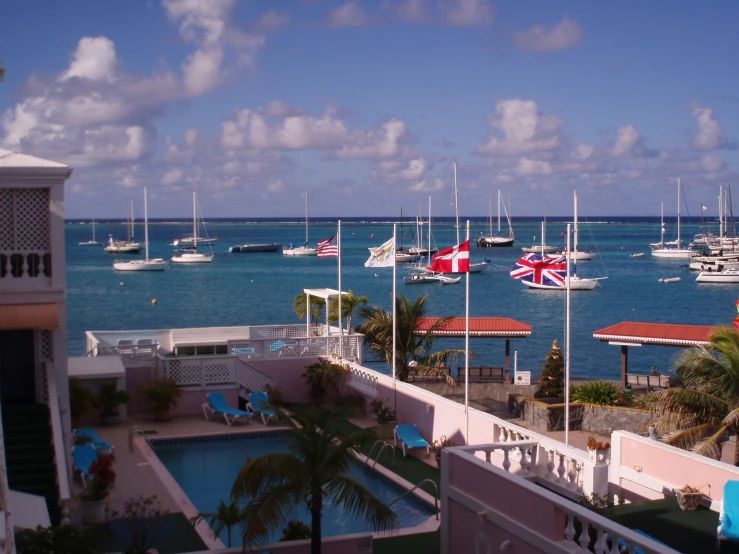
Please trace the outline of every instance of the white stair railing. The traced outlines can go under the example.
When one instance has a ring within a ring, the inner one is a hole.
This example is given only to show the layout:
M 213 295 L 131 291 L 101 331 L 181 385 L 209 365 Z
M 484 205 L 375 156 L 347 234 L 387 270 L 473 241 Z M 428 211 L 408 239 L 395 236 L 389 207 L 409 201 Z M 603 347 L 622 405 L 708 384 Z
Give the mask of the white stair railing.
M 69 524 L 69 501 L 71 497 L 70 490 L 69 476 L 63 430 L 60 399 L 55 377 L 53 363 L 48 361 L 43 363 L 46 373 L 46 379 L 48 395 L 48 405 L 50 413 L 54 451 L 55 453 L 55 465 L 61 505 L 62 515 L 61 524 Z

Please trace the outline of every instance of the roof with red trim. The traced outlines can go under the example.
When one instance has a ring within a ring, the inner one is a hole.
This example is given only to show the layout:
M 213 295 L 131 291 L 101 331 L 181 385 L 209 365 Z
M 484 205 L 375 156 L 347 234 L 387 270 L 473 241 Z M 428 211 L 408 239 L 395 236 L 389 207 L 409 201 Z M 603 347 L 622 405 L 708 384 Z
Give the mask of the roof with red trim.
M 708 344 L 711 331 L 717 327 L 709 326 L 632 322 L 623 322 L 594 332 L 593 337 L 599 340 L 620 343 L 678 346 L 691 346 Z
M 479 317 L 469 317 L 470 337 L 528 337 L 531 333 L 532 325 L 509 318 Z M 432 332 L 432 336 L 465 337 L 465 317 L 452 317 Z M 418 319 L 415 329 L 415 334 L 423 334 L 429 331 L 441 318 L 431 317 L 423 317 Z

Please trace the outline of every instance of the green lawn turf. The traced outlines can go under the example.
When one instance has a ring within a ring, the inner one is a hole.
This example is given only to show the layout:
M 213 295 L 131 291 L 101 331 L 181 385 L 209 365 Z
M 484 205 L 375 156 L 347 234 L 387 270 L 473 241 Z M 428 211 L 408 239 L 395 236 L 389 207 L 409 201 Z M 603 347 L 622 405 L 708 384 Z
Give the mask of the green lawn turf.
M 154 547 L 161 554 L 172 554 L 203 551 L 208 549 L 195 530 L 182 513 L 164 515 L 161 528 L 157 531 Z M 97 538 L 100 549 L 102 553 L 122 552 L 132 548 L 131 537 L 126 520 L 120 518 L 116 518 L 105 524 L 97 525 L 89 530 Z

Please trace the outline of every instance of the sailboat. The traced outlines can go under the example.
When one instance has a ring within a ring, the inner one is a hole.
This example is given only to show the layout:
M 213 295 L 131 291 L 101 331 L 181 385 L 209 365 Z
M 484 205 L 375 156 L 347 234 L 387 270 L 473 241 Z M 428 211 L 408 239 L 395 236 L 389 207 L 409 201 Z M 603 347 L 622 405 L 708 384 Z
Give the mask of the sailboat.
M 145 260 L 135 260 L 124 262 L 117 262 L 112 265 L 116 271 L 125 271 L 129 272 L 136 271 L 163 271 L 168 265 L 167 261 L 161 258 L 149 259 L 149 252 L 148 219 L 147 194 L 147 190 L 144 186 L 144 219 L 145 241 Z
M 556 252 L 558 247 L 546 245 L 546 200 L 544 200 L 544 213 L 542 227 L 542 240 L 541 245 L 536 245 L 529 247 L 522 247 L 522 251 L 526 253 L 538 253 L 544 256 L 544 254 Z
M 95 221 L 93 218 L 92 223 L 92 239 L 88 241 L 80 242 L 79 245 L 82 246 L 98 246 L 101 244 L 96 240 L 95 227 Z
M 210 263 L 214 256 L 212 253 L 208 254 L 197 252 L 197 239 L 198 233 L 197 229 L 198 225 L 197 214 L 197 199 L 196 192 L 193 191 L 193 236 L 195 239 L 191 247 L 188 247 L 179 252 L 171 258 L 172 262 L 177 263 L 189 264 L 202 263 Z
M 460 281 L 462 277 L 449 277 L 444 274 L 436 272 L 432 272 L 427 266 L 431 266 L 431 256 L 432 252 L 431 245 L 431 198 L 429 195 L 428 242 L 428 248 L 424 250 L 426 251 L 427 261 L 426 265 L 421 263 L 417 266 L 411 266 L 412 273 L 404 278 L 405 284 L 427 284 L 439 282 L 443 285 L 454 284 Z M 422 243 L 422 238 L 419 233 L 419 248 Z
M 138 254 L 141 250 L 141 245 L 133 240 L 134 236 L 134 218 L 133 201 L 131 201 L 129 211 L 129 217 L 127 225 L 128 237 L 126 241 L 113 239 L 112 235 L 109 235 L 108 245 L 104 249 L 105 252 L 119 254 Z
M 305 243 L 301 245 L 291 245 L 287 248 L 283 250 L 283 255 L 292 256 L 317 256 L 317 249 L 308 246 L 309 233 L 308 220 L 308 190 L 306 190 L 305 200 L 306 198 L 305 207 Z
M 400 229 L 399 238 L 399 244 L 396 248 L 396 263 L 410 263 L 417 262 L 421 259 L 419 254 L 409 252 L 403 249 L 403 237 L 404 239 L 403 227 L 404 217 L 402 207 L 401 209 Z
M 461 244 L 460 231 L 458 200 L 457 173 L 456 160 L 453 165 L 454 169 L 454 192 L 455 204 L 456 226 L 456 236 L 457 244 Z M 479 262 L 472 262 L 470 259 L 469 269 L 469 273 L 479 273 L 490 263 L 490 259 L 485 259 Z M 446 274 L 458 274 L 458 272 L 443 272 Z
M 681 248 L 680 243 L 680 237 L 681 215 L 680 207 L 681 201 L 681 182 L 678 178 L 678 198 L 677 221 L 677 237 L 675 241 L 670 243 L 665 243 L 664 238 L 665 233 L 664 220 L 664 210 L 662 206 L 661 241 L 657 244 L 650 244 L 652 257 L 665 258 L 690 258 L 692 251 L 690 248 Z
M 564 278 L 561 283 L 551 284 L 545 283 L 543 279 L 540 283 L 536 279 L 530 280 L 521 279 L 527 287 L 531 288 L 549 290 L 566 290 L 569 282 L 569 290 L 593 290 L 600 280 L 608 279 L 607 277 L 593 278 L 581 278 L 576 273 L 576 267 L 573 263 L 569 277 L 565 274 Z M 578 243 L 575 239 L 570 261 L 578 260 Z M 566 258 L 567 249 L 560 257 L 555 260 L 547 260 L 554 264 L 561 261 L 566 263 L 567 257 Z M 575 222 L 577 219 L 578 199 L 576 190 L 574 193 L 574 202 Z M 542 223 L 542 239 L 545 235 L 544 228 L 544 223 Z M 567 246 L 569 251 L 569 243 Z
M 510 215 L 504 204 L 503 205 L 508 223 L 509 231 L 509 236 L 505 237 L 501 235 L 501 192 L 499 189 L 497 198 L 498 206 L 497 232 L 493 234 L 492 201 L 492 196 L 490 199 L 490 207 L 489 211 L 490 217 L 490 230 L 488 235 L 480 236 L 477 240 L 477 246 L 481 248 L 492 247 L 512 247 L 515 240 L 512 228 Z M 509 196 L 509 206 L 510 204 L 510 194 Z
M 574 218 L 573 237 L 574 247 L 573 251 L 569 253 L 569 259 L 572 261 L 590 261 L 596 254 L 592 252 L 579 251 L 579 238 L 578 215 L 578 200 L 577 191 L 574 191 L 575 200 L 574 211 Z M 562 255 L 567 256 L 568 254 L 566 250 L 562 252 L 554 254 L 548 254 L 548 257 L 557 257 Z

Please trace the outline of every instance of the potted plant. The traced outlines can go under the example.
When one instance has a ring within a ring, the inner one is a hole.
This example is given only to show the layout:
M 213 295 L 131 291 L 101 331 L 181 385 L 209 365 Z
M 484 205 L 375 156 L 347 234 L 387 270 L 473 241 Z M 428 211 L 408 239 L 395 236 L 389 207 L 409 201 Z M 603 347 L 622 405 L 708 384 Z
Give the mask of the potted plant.
M 452 447 L 457 446 L 457 443 L 451 439 L 447 438 L 444 434 L 438 439 L 433 441 L 430 446 L 430 450 L 434 455 L 437 463 L 437 467 L 441 470 L 441 454 L 442 450 L 446 447 Z
M 693 511 L 697 509 L 703 496 L 703 494 L 700 489 L 704 486 L 698 487 L 694 487 L 687 484 L 681 488 L 675 489 L 675 492 L 679 506 L 684 511 Z
M 269 404 L 276 407 L 282 407 L 284 403 L 284 393 L 282 389 L 278 386 L 273 386 L 268 383 L 265 387 L 265 392 L 268 398 Z
M 591 461 L 597 464 L 602 464 L 606 463 L 607 454 L 610 449 L 610 443 L 598 441 L 592 436 L 590 436 L 587 441 L 587 447 Z
M 391 439 L 393 436 L 393 431 L 397 421 L 396 412 L 385 404 L 384 400 L 376 399 L 370 403 L 370 412 L 378 424 L 374 428 L 377 439 Z
M 308 392 L 311 402 L 316 403 L 322 403 L 329 389 L 330 388 L 338 392 L 341 379 L 347 370 L 341 365 L 326 359 L 322 359 L 321 361 L 310 365 L 305 368 L 307 370 L 301 375 L 305 380 L 308 387 Z
M 93 408 L 97 405 L 96 399 L 95 395 L 91 389 L 87 387 L 77 378 L 73 377 L 69 379 L 69 394 L 70 412 L 72 423 L 72 428 L 76 428 L 80 427 L 80 419 Z
M 177 406 L 179 400 L 183 393 L 183 391 L 176 383 L 174 379 L 165 377 L 151 380 L 142 387 L 142 393 L 150 408 L 154 413 L 154 417 L 156 421 L 168 421 L 171 417 L 171 409 Z
M 103 384 L 96 399 L 96 404 L 101 408 L 101 422 L 105 425 L 113 424 L 120 416 L 118 408 L 121 404 L 127 404 L 130 400 L 130 396 L 128 392 L 123 390 L 118 390 L 116 381 L 111 383 Z
M 105 520 L 105 513 L 106 503 L 109 491 L 115 483 L 116 475 L 113 465 L 114 459 L 114 455 L 105 455 L 100 457 L 91 464 L 90 471 L 91 476 L 87 481 L 85 490 L 79 496 L 83 523 L 98 523 Z

